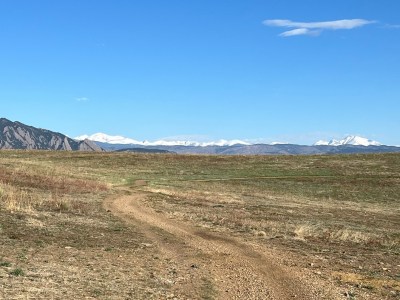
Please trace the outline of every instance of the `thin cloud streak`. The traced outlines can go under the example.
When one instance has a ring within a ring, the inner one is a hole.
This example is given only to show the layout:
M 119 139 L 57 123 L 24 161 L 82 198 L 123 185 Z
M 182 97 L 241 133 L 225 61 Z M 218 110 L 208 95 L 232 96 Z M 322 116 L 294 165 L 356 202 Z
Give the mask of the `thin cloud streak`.
M 383 26 L 383 28 L 394 29 L 400 29 L 400 25 L 391 24 L 387 24 Z
M 347 19 L 331 21 L 319 22 L 294 22 L 290 20 L 278 19 L 272 20 L 266 20 L 262 23 L 267 26 L 279 27 L 296 28 L 294 29 L 286 31 L 280 34 L 280 36 L 287 37 L 301 35 L 318 35 L 324 30 L 329 30 L 352 29 L 364 26 L 370 24 L 376 23 L 376 21 L 372 21 L 363 19 Z
M 299 29 L 295 29 L 288 31 L 286 31 L 280 34 L 280 36 L 287 37 L 299 35 L 305 35 L 318 36 L 321 32 L 321 30 L 310 30 L 306 28 L 297 28 Z
M 86 97 L 79 97 L 74 99 L 77 101 L 80 102 L 88 102 L 90 99 Z

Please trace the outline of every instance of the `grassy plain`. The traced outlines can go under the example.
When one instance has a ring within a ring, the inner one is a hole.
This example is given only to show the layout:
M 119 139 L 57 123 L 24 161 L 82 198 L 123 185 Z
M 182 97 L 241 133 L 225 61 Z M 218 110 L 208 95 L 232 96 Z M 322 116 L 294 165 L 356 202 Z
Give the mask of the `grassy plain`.
M 388 154 L 323 156 L 211 156 L 110 153 L 89 153 L 18 151 L 1 151 L 0 156 L 0 298 L 9 299 L 43 298 L 142 299 L 172 298 L 173 274 L 170 262 L 158 259 L 157 249 L 148 247 L 152 242 L 136 228 L 127 225 L 107 212 L 102 205 L 104 199 L 119 193 L 118 189 L 144 183 L 139 188 L 150 193 L 146 204 L 163 215 L 228 235 L 235 236 L 255 244 L 280 250 L 288 254 L 286 264 L 309 270 L 323 279 L 337 284 L 348 299 L 398 299 L 400 295 L 400 154 Z

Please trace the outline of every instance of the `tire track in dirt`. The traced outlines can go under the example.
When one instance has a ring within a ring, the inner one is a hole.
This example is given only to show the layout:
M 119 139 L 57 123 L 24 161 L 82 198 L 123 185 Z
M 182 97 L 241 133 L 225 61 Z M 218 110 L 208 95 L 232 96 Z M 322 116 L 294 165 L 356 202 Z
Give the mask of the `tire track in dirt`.
M 181 281 L 175 283 L 173 290 L 178 295 L 196 299 L 202 298 L 211 299 L 269 299 L 273 300 L 298 299 L 304 300 L 319 299 L 340 299 L 335 295 L 328 292 L 322 292 L 323 287 L 311 285 L 289 269 L 278 264 L 272 255 L 266 252 L 256 251 L 252 246 L 232 237 L 227 237 L 217 233 L 168 218 L 143 205 L 143 201 L 148 195 L 144 192 L 136 190 L 126 195 L 122 195 L 116 198 L 106 200 L 105 208 L 128 223 L 136 225 L 153 242 L 164 257 L 172 260 L 182 267 L 178 272 L 184 273 Z M 196 273 L 187 271 L 188 266 L 198 269 Z

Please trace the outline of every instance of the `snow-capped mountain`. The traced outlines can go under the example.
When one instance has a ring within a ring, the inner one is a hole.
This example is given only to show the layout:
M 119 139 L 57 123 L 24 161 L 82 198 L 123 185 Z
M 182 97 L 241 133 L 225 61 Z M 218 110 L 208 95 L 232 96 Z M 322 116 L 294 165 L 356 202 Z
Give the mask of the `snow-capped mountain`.
M 234 140 L 223 140 L 208 142 L 202 142 L 194 141 L 189 138 L 182 137 L 161 139 L 156 141 L 139 141 L 121 136 L 112 136 L 102 133 L 98 133 L 93 135 L 85 135 L 77 137 L 76 140 L 88 139 L 96 142 L 99 147 L 106 151 L 112 151 L 162 153 L 187 154 L 226 155 L 308 155 L 331 154 L 375 153 L 400 153 L 400 147 L 388 146 L 382 145 L 378 142 L 369 140 L 358 136 L 348 136 L 341 140 L 320 141 L 311 146 L 277 142 L 266 144 L 259 140 L 250 141 Z
M 102 133 L 96 133 L 92 135 L 82 135 L 75 138 L 75 140 L 83 140 L 88 139 L 92 141 L 116 145 L 127 145 L 150 146 L 192 146 L 196 147 L 219 146 L 248 145 L 252 145 L 252 143 L 236 139 L 234 140 L 226 140 L 222 139 L 217 141 L 203 142 L 184 140 L 175 140 L 163 139 L 155 141 L 139 141 L 134 139 L 121 136 L 113 136 Z M 346 145 L 361 146 L 381 146 L 382 144 L 376 141 L 362 137 L 353 135 L 350 135 L 340 140 L 333 139 L 329 141 L 321 140 L 313 144 L 315 146 L 319 146 L 323 145 L 330 146 L 342 146 Z M 276 142 L 268 144 L 271 145 L 289 144 L 287 143 Z
M 77 140 L 83 140 L 87 139 L 98 142 L 113 144 L 141 144 L 142 142 L 133 139 L 122 137 L 124 136 L 112 136 L 102 133 L 96 133 L 92 135 L 82 135 L 75 138 Z
M 83 140 L 87 139 L 98 142 L 112 144 L 130 145 L 151 146 L 198 146 L 202 147 L 213 146 L 231 146 L 239 144 L 242 145 L 249 145 L 251 144 L 240 140 L 224 140 L 222 139 L 218 141 L 206 142 L 188 141 L 184 141 L 158 140 L 153 142 L 147 141 L 139 141 L 121 136 L 112 136 L 102 133 L 97 133 L 92 135 L 85 135 L 79 136 L 74 139 L 79 140 Z
M 331 141 L 327 141 L 321 140 L 313 144 L 316 146 L 322 145 L 335 146 L 349 145 L 362 146 L 381 146 L 382 144 L 376 141 L 370 140 L 366 138 L 361 137 L 352 135 L 350 135 L 341 140 L 332 139 Z

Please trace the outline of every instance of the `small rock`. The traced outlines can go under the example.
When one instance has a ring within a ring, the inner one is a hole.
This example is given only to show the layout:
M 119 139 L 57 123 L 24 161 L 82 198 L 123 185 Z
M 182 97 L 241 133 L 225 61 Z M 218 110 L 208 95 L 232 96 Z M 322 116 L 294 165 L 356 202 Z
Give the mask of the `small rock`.
M 66 246 L 65 249 L 72 249 L 72 247 L 70 246 Z
M 348 291 L 344 293 L 344 297 L 345 296 L 348 298 L 352 298 L 356 295 L 352 292 Z
M 267 235 L 265 231 L 259 231 L 255 230 L 254 232 L 253 230 L 253 233 L 255 236 L 266 237 Z
M 216 204 L 211 207 L 216 208 L 222 208 L 225 206 L 221 204 Z
M 191 268 L 197 269 L 199 267 L 195 264 L 193 264 L 192 263 Z
M 284 238 L 284 236 L 282 235 L 277 235 L 270 238 L 271 239 L 277 239 Z

